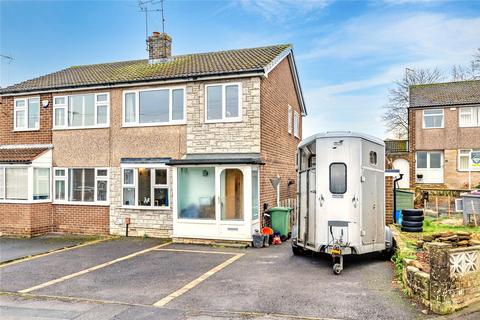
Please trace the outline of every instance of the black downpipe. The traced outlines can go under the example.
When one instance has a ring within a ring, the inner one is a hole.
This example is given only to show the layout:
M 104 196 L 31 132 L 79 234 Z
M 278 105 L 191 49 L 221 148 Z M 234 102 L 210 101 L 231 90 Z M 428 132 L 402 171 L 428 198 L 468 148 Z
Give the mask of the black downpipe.
M 399 176 L 400 174 L 399 178 L 394 179 L 393 184 L 393 206 L 394 210 L 393 215 L 393 220 L 395 224 L 397 223 L 396 218 L 396 196 L 397 182 L 403 179 L 404 174 L 400 173 Z

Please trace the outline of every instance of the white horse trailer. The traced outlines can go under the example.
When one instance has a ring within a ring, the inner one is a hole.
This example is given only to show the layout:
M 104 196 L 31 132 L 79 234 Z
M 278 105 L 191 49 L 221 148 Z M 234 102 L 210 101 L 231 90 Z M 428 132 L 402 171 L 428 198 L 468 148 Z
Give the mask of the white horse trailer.
M 328 132 L 317 134 L 305 139 L 299 144 L 297 153 L 298 191 L 298 207 L 296 221 L 292 234 L 292 248 L 295 255 L 302 254 L 307 250 L 326 253 L 332 255 L 334 263 L 333 270 L 335 274 L 339 274 L 343 268 L 343 255 L 358 254 L 381 251 L 389 255 L 393 250 L 393 242 L 390 230 L 385 225 L 385 146 L 382 140 L 368 135 L 350 132 Z

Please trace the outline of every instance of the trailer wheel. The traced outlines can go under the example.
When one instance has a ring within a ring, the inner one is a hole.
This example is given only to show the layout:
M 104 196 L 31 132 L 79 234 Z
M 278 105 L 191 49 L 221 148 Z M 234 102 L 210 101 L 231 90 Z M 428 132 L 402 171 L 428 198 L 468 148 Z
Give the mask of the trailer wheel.
M 293 244 L 292 245 L 292 251 L 295 256 L 301 256 L 305 255 L 305 249 Z
M 405 217 L 423 217 L 424 214 L 422 209 L 403 209 L 402 212 L 402 216 Z
M 416 222 L 420 222 L 424 220 L 424 217 L 422 216 L 403 216 L 403 221 Z
M 343 268 L 342 267 L 340 263 L 335 263 L 333 266 L 333 272 L 335 275 L 339 275 L 341 272 Z

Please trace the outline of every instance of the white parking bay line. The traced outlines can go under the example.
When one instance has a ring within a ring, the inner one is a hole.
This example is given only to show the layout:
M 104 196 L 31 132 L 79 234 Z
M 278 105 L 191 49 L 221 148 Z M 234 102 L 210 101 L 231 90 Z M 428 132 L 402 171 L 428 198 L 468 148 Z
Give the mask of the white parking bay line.
M 182 249 L 164 248 L 160 248 L 158 249 L 154 249 L 157 251 L 163 251 L 180 252 L 193 253 L 212 254 L 216 254 L 235 255 L 239 253 L 237 252 L 232 252 L 212 251 L 200 250 L 186 249 Z
M 223 269 L 245 255 L 244 253 L 237 253 L 232 257 L 219 265 L 213 268 L 194 280 L 187 284 L 183 287 L 165 297 L 153 304 L 153 306 L 158 307 L 163 307 L 174 299 L 182 295 L 192 289 L 205 280 L 219 271 Z
M 80 271 L 75 273 L 58 278 L 35 286 L 25 289 L 18 291 L 20 293 L 28 293 L 32 291 L 40 289 L 71 279 L 97 270 L 111 265 L 134 257 L 154 250 L 168 245 L 172 242 L 168 242 L 163 244 L 139 251 L 120 258 L 115 259 L 86 269 Z

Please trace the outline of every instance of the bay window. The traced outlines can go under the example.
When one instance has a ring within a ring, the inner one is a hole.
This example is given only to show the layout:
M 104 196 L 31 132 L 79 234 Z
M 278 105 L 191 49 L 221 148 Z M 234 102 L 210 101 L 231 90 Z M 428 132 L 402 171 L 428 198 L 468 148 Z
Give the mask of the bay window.
M 458 151 L 458 171 L 480 171 L 480 149 L 464 149 Z
M 473 127 L 480 126 L 480 107 L 461 107 L 463 108 L 459 108 L 459 126 L 462 127 Z
M 122 168 L 122 202 L 124 206 L 153 207 L 157 208 L 168 207 L 170 206 L 169 197 L 168 169 L 164 168 Z
M 109 93 L 99 93 L 97 94 L 71 95 L 72 96 L 60 96 L 54 97 L 54 128 L 77 128 L 100 127 L 108 127 L 109 123 Z
M 241 83 L 227 83 L 223 84 L 205 85 L 205 96 L 206 94 L 205 103 L 205 122 L 224 122 L 241 121 L 242 114 L 241 105 L 241 97 L 242 99 L 241 90 Z
M 33 168 L 33 200 L 43 200 L 50 199 L 50 168 Z
M 54 198 L 56 202 L 95 203 L 104 204 L 108 203 L 108 169 L 98 168 L 54 168 Z
M 18 131 L 39 130 L 40 112 L 40 99 L 37 97 L 33 98 L 17 99 L 14 100 L 14 130 Z
M 0 166 L 0 201 L 5 202 L 29 202 L 50 199 L 50 168 L 33 167 L 29 166 Z
M 5 199 L 10 200 L 28 200 L 28 168 L 24 167 L 13 167 L 11 168 L 5 168 Z
M 442 109 L 428 109 L 423 111 L 423 128 L 443 128 L 444 126 L 444 110 Z
M 174 88 L 151 89 L 131 91 L 124 92 L 123 122 L 124 126 L 143 126 L 169 124 L 184 123 L 185 119 L 185 88 L 174 87 Z

